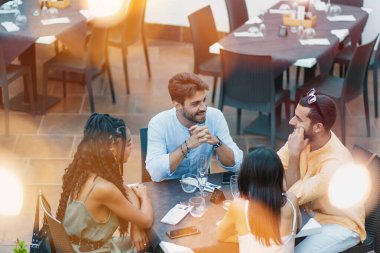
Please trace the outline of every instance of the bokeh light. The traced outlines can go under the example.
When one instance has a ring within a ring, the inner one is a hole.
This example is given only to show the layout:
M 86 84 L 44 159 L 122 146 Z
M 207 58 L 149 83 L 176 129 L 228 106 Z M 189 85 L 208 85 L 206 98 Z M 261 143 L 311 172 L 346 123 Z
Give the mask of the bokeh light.
M 17 177 L 7 170 L 0 167 L 0 215 L 9 215 L 14 216 L 19 214 L 21 210 L 23 201 L 23 189 L 21 184 Z
M 88 0 L 88 5 L 90 13 L 95 17 L 101 18 L 108 17 L 115 15 L 120 11 L 123 5 L 123 3 L 127 0 L 111 0 L 113 1 L 107 0 Z
M 350 163 L 342 166 L 333 175 L 329 184 L 328 193 L 329 198 L 332 205 L 338 208 L 344 209 L 347 208 L 362 204 L 366 201 L 369 195 L 371 187 L 371 183 L 370 176 L 367 169 L 363 165 L 359 164 Z

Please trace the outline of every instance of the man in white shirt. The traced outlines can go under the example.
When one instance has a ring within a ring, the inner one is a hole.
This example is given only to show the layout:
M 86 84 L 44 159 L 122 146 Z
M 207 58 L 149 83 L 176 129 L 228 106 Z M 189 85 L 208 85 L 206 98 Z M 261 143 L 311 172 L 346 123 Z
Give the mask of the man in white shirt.
M 243 154 L 231 137 L 229 131 L 226 121 L 222 112 L 215 108 L 207 107 L 206 97 L 208 86 L 205 82 L 196 75 L 192 73 L 179 73 L 169 80 L 168 89 L 175 108 L 160 113 L 153 117 L 149 123 L 148 130 L 148 146 L 146 162 L 148 172 L 149 172 L 153 181 L 160 181 L 173 178 L 178 178 L 187 172 L 195 173 L 197 169 L 197 159 L 202 154 L 208 156 L 208 164 L 214 150 L 221 166 L 230 171 L 237 171 L 242 160 Z

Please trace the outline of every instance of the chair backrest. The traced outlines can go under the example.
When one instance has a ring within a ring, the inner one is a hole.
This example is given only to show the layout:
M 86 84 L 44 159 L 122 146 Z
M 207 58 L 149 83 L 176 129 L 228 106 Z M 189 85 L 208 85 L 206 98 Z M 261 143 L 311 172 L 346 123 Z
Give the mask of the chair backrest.
M 231 32 L 243 24 L 248 20 L 248 12 L 245 0 L 225 0 L 228 15 L 229 19 L 229 24 L 230 32 Z
M 365 85 L 366 78 L 370 60 L 377 38 L 377 35 L 376 38 L 370 42 L 366 44 L 356 47 L 354 51 L 353 56 L 349 65 L 348 68 L 344 83 L 343 92 L 344 100 L 349 101 L 359 96 L 363 93 L 363 89 L 366 88 Z
M 4 55 L 2 47 L 0 47 L 0 87 L 3 87 L 1 86 L 6 85 L 7 81 L 6 65 L 5 62 Z
M 141 174 L 141 178 L 142 182 L 148 182 L 152 181 L 149 173 L 146 168 L 146 162 L 145 164 L 147 154 L 148 136 L 148 128 L 140 128 L 140 133 L 141 151 L 141 169 L 142 173 Z
M 364 1 L 365 0 L 330 0 L 331 5 L 332 4 L 341 5 L 347 5 L 357 7 L 363 7 Z M 327 0 L 323 0 L 321 1 L 328 2 L 328 0 Z
M 231 105 L 240 108 L 257 110 L 269 112 L 274 102 L 274 97 L 275 91 L 271 56 L 264 56 L 244 55 L 228 51 L 221 49 L 222 71 L 222 85 L 220 101 L 221 101 L 222 105 Z
M 39 196 L 40 206 L 41 206 L 44 213 L 44 218 L 46 221 L 48 225 L 48 234 L 50 237 L 50 243 L 53 244 L 54 250 L 55 248 L 55 253 L 74 253 L 74 249 L 73 248 L 69 237 L 66 232 L 66 231 L 61 222 L 56 219 L 52 216 L 50 206 L 48 202 L 42 192 L 40 192 L 40 198 Z
M 369 238 L 374 239 L 375 243 L 375 252 L 380 252 L 380 157 L 376 154 L 356 144 L 355 144 L 352 151 L 355 160 L 361 163 L 366 165 L 370 174 L 372 187 L 370 195 L 368 200 L 366 204 L 366 211 L 365 228 Z
M 106 62 L 107 58 L 107 40 L 108 30 L 106 27 L 98 26 L 93 26 L 89 41 L 86 48 L 86 66 L 90 68 L 93 67 L 97 67 L 101 66 Z
M 209 47 L 214 43 L 218 41 L 218 35 L 212 11 L 210 6 L 206 6 L 188 16 L 192 38 L 194 53 L 194 72 L 197 73 L 199 72 L 199 64 L 209 59 L 213 56 L 209 52 Z
M 130 5 L 129 3 L 127 14 L 125 19 L 123 22 L 123 30 L 122 34 L 123 38 L 123 42 L 121 43 L 127 43 L 125 44 L 130 45 L 136 42 L 140 37 L 143 31 L 145 15 L 146 5 L 147 0 L 131 0 Z

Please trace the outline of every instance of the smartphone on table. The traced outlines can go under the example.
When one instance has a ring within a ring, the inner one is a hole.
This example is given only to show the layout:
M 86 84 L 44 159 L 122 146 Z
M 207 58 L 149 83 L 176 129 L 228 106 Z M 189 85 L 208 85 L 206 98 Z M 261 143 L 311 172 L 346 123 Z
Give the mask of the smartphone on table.
M 187 227 L 173 230 L 166 232 L 167 236 L 171 239 L 173 239 L 186 236 L 197 234 L 201 233 L 200 232 L 195 226 L 190 226 L 192 227 Z

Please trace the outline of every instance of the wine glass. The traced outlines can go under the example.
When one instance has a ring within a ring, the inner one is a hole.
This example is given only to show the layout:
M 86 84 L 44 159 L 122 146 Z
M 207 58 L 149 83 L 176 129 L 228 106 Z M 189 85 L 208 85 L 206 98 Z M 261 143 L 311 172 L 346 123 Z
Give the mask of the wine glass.
M 197 163 L 197 178 L 200 192 L 200 196 L 203 197 L 207 196 L 207 193 L 204 192 L 204 189 L 207 183 L 208 175 L 208 164 L 207 157 L 204 155 L 199 155 Z
M 267 11 L 266 9 L 262 9 L 260 10 L 259 11 L 259 16 L 262 21 L 263 22 L 259 25 L 259 29 L 260 31 L 263 35 L 264 36 L 266 32 L 266 27 L 264 17 L 265 19 L 265 15 Z
M 240 194 L 238 186 L 238 175 L 232 175 L 230 179 L 230 183 L 231 193 L 234 199 L 239 198 Z
M 14 13 L 15 20 L 15 24 L 20 27 L 20 26 L 24 26 L 27 22 L 27 17 L 21 13 L 19 6 L 22 5 L 22 1 L 20 0 L 14 0 L 13 3 L 13 7 L 15 10 L 15 15 Z

